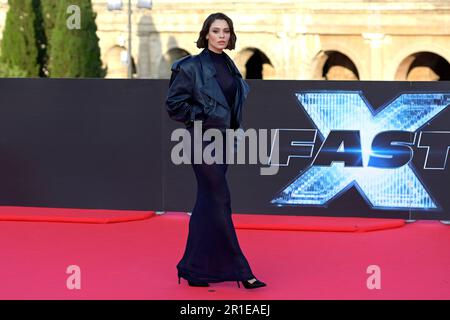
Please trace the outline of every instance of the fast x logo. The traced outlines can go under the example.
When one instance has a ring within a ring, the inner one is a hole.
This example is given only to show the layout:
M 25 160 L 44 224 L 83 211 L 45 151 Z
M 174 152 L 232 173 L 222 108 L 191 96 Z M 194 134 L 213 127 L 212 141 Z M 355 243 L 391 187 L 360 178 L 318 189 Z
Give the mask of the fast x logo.
M 450 94 L 440 93 L 427 93 L 403 94 L 375 112 L 360 92 L 326 92 L 301 92 L 296 94 L 299 103 L 311 119 L 317 129 L 308 129 L 310 138 L 302 141 L 291 141 L 291 145 L 309 148 L 311 157 L 318 131 L 323 141 L 310 166 L 306 169 L 271 202 L 277 205 L 313 205 L 324 206 L 354 185 L 373 208 L 390 209 L 436 209 L 438 206 L 419 178 L 411 164 L 413 153 L 412 146 L 417 142 L 417 148 L 427 148 L 427 160 L 431 148 L 442 150 L 439 160 L 445 166 L 449 144 L 450 132 L 437 132 L 446 135 L 445 145 L 437 142 L 435 132 L 416 132 L 450 104 Z

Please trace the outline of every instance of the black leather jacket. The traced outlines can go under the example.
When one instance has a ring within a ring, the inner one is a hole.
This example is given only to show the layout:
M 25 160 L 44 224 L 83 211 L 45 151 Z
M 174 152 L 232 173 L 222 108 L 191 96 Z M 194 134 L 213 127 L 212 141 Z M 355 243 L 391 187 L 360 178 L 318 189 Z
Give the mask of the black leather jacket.
M 215 77 L 216 72 L 213 62 L 207 49 L 206 48 L 198 55 L 184 57 L 174 62 L 171 68 L 172 74 L 169 85 L 166 102 L 166 108 L 171 119 L 182 122 L 188 127 L 192 126 L 194 120 L 203 120 L 202 126 L 206 129 L 211 128 L 225 129 L 230 128 L 231 118 L 233 115 L 231 111 L 233 107 L 235 111 L 235 129 L 241 126 L 242 118 L 242 107 L 250 89 L 248 85 L 229 56 L 224 53 L 232 69 L 232 73 L 237 80 L 238 85 L 237 87 L 234 106 L 229 105 L 218 82 Z

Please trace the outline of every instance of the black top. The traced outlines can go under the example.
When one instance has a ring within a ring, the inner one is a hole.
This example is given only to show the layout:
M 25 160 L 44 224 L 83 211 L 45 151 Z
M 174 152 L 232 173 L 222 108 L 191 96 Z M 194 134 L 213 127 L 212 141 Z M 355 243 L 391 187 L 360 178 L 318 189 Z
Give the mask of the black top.
M 225 54 L 221 53 L 221 54 L 216 53 L 208 49 L 216 70 L 216 78 L 219 84 L 230 107 L 233 108 L 235 96 L 237 88 L 236 82 L 234 77 L 231 71 L 231 66 L 229 67 L 226 59 Z

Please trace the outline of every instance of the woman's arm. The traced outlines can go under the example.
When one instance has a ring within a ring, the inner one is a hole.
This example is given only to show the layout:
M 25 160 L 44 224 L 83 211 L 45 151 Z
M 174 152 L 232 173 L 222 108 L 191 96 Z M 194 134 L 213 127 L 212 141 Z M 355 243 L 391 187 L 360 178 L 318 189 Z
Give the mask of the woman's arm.
M 169 89 L 167 95 L 166 104 L 166 108 L 168 112 L 170 118 L 176 121 L 184 122 L 185 124 L 191 121 L 190 117 L 192 109 L 191 102 L 192 104 L 192 95 L 194 79 L 179 63 L 176 67 L 172 67 L 172 73 L 171 78 L 169 84 Z

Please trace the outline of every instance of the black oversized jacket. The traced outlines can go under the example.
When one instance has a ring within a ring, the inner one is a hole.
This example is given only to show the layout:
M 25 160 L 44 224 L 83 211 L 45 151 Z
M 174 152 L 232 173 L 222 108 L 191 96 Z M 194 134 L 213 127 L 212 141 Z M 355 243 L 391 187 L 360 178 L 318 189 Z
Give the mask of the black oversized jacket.
M 166 104 L 167 111 L 171 119 L 185 123 L 188 127 L 192 125 L 195 120 L 203 120 L 203 128 L 212 128 L 225 129 L 230 128 L 230 123 L 235 123 L 235 129 L 241 126 L 242 118 L 242 108 L 249 91 L 249 87 L 241 75 L 231 58 L 223 52 L 232 68 L 232 74 L 237 80 L 238 84 L 234 101 L 234 106 L 229 106 L 227 101 L 219 84 L 215 77 L 216 71 L 213 62 L 206 47 L 200 54 L 192 56 L 190 55 L 182 58 L 174 62 L 171 68 L 172 74 L 169 85 L 169 89 L 167 93 Z M 232 121 L 232 116 L 236 118 Z

